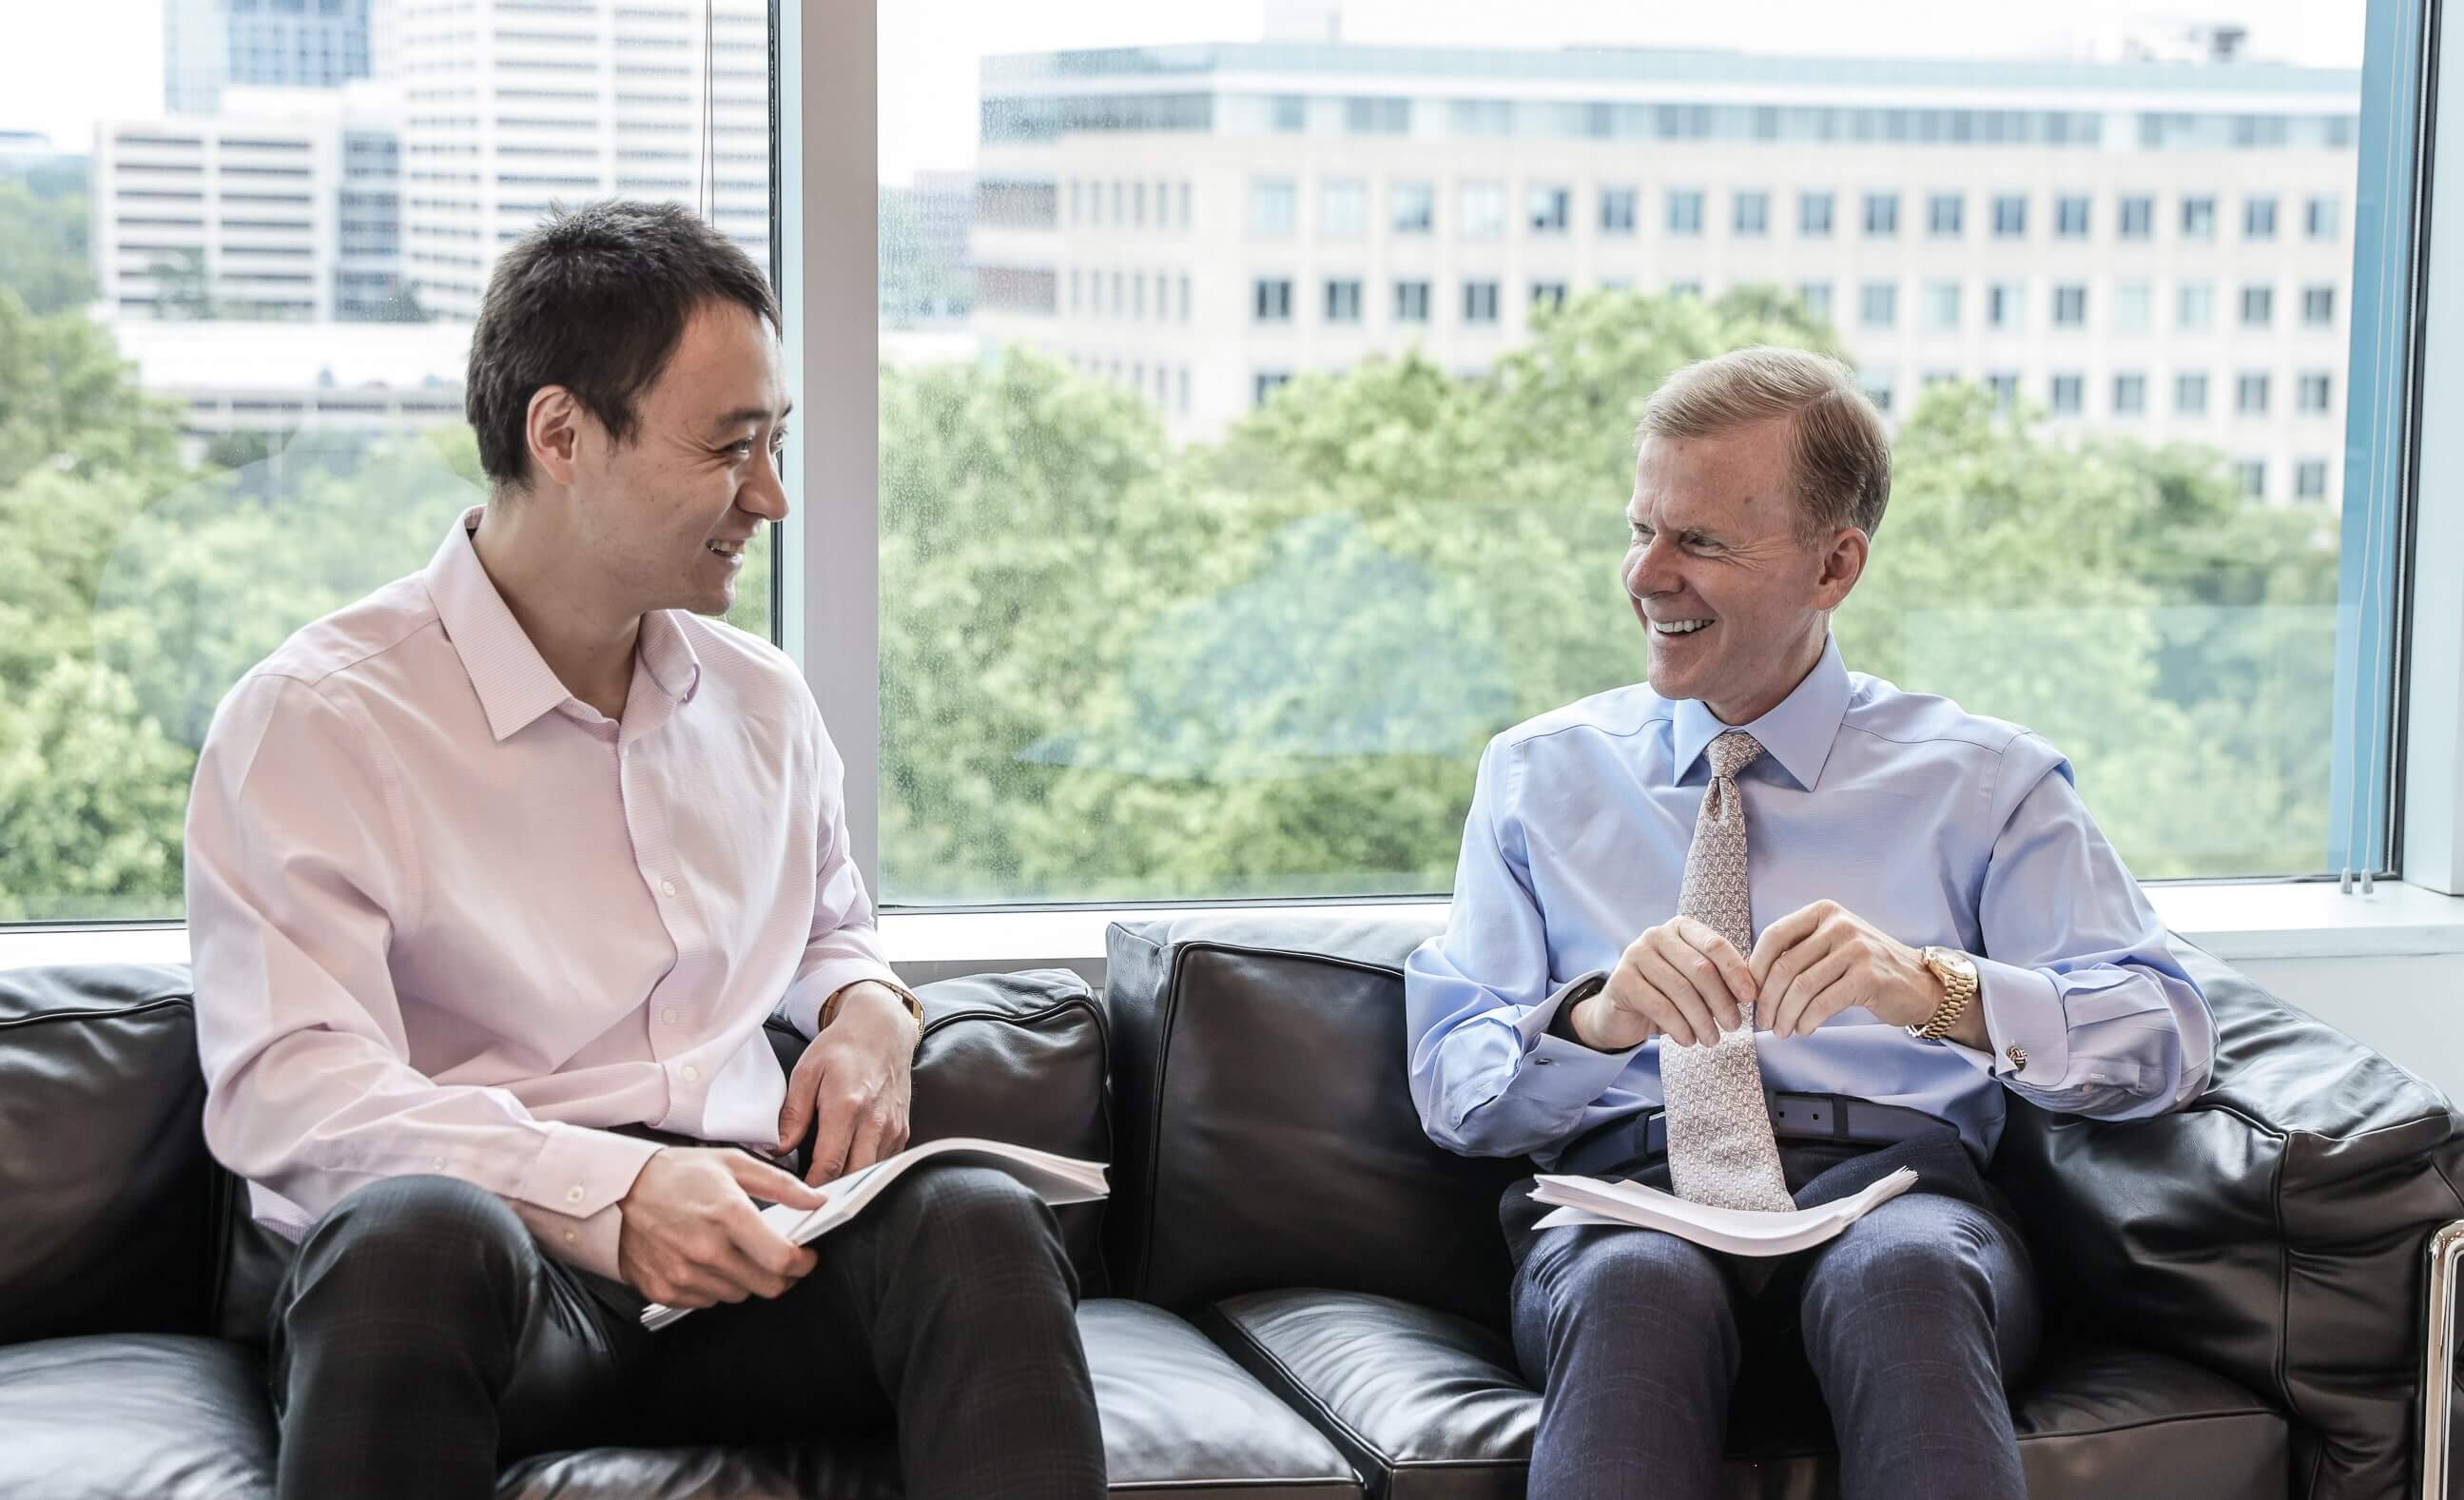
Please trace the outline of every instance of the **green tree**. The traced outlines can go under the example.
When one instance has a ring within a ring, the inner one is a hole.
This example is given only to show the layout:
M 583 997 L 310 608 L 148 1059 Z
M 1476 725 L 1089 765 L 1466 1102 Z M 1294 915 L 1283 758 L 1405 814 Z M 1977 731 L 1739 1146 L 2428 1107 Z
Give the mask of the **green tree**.
M 39 195 L 19 183 L 0 183 L 0 288 L 14 292 L 34 314 L 49 314 L 80 307 L 97 294 L 91 265 L 87 202 L 82 189 L 57 196 Z

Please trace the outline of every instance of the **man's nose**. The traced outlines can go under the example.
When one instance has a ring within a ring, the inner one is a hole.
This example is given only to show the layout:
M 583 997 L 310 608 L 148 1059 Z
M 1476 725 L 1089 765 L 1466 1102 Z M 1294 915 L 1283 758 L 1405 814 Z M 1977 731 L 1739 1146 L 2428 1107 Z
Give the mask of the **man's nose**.
M 1628 550 L 1624 565 L 1625 583 L 1629 592 L 1640 598 L 1671 591 L 1677 585 L 1673 545 L 1654 537 L 1652 541 L 1640 548 Z

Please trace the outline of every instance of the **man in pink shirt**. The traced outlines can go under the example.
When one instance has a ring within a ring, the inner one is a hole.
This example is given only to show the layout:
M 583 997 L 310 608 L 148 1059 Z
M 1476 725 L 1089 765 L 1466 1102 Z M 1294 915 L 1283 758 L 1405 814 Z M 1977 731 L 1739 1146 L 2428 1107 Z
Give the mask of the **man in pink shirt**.
M 608 202 L 552 218 L 500 258 L 472 341 L 467 404 L 492 496 L 454 523 L 428 567 L 301 629 L 231 690 L 202 750 L 187 824 L 187 893 L 210 1149 L 252 1185 L 256 1217 L 300 1246 L 275 1301 L 269 1348 L 283 1496 L 492 1496 L 503 1461 L 578 1445 L 784 1440 L 894 1426 L 911 1497 L 1092 1497 L 1106 1488 L 1098 1421 L 1073 1314 L 1077 1289 L 1050 1213 L 1012 1179 L 984 1168 L 919 1168 L 847 1227 L 798 1248 L 759 1219 L 756 1202 L 816 1205 L 815 1184 L 902 1147 L 921 1011 L 879 956 L 869 897 L 848 852 L 840 761 L 800 672 L 775 647 L 721 625 L 749 540 L 790 509 L 776 463 L 788 411 L 771 289 L 744 253 L 679 208 Z M 774 1015 L 809 1039 L 788 1077 L 763 1033 Z M 711 1310 L 654 1335 L 637 1324 L 645 1300 Z

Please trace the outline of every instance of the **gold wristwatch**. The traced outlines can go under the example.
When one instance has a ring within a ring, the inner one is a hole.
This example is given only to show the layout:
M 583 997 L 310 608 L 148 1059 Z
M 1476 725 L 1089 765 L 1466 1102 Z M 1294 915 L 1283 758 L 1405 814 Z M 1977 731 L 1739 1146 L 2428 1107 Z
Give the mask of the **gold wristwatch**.
M 1978 973 L 1972 959 L 1960 951 L 1930 945 L 1922 951 L 1922 961 L 1944 986 L 1944 997 L 1924 1026 L 1910 1026 L 1905 1028 L 1912 1037 L 1937 1041 L 1947 1037 L 1979 992 Z

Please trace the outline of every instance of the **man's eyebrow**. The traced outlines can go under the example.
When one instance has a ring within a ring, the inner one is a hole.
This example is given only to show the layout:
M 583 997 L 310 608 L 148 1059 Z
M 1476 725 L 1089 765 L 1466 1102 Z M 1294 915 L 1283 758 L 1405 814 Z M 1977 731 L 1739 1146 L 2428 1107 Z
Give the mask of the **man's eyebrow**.
M 770 408 L 762 407 L 747 407 L 735 409 L 715 418 L 712 424 L 713 428 L 730 428 L 748 423 L 757 424 L 773 421 L 774 415 Z M 775 420 L 782 423 L 794 408 L 792 401 L 775 414 Z

